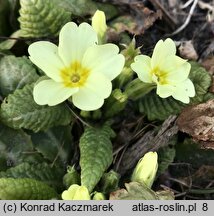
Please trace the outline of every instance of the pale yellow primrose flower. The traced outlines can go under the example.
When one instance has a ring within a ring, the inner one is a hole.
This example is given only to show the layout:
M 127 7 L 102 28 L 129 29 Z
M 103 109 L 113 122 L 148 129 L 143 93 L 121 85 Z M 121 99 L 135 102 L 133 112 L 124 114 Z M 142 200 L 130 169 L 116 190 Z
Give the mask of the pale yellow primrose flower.
M 106 31 L 107 29 L 105 13 L 103 11 L 97 10 L 93 16 L 92 19 L 92 26 L 96 32 L 98 36 L 99 45 L 101 43 L 102 43 L 105 38 Z
M 92 26 L 86 23 L 83 23 L 78 26 L 72 22 L 68 22 L 61 30 L 59 36 L 59 43 L 58 48 L 55 44 L 45 41 L 36 42 L 30 45 L 28 51 L 30 55 L 29 57 L 32 62 L 45 72 L 45 73 L 50 79 L 41 81 L 35 85 L 33 92 L 34 99 L 37 104 L 53 106 L 62 102 L 72 96 L 72 101 L 75 106 L 82 110 L 88 111 L 100 108 L 103 104 L 105 99 L 111 94 L 112 88 L 112 80 L 119 75 L 124 65 L 124 56 L 119 54 L 119 48 L 113 44 L 97 45 L 98 39 L 95 31 Z
M 164 41 L 163 40 L 159 40 L 155 47 L 151 58 L 145 55 L 140 55 L 136 56 L 134 60 L 135 62 L 131 64 L 131 68 L 137 73 L 140 80 L 146 83 L 156 83 L 157 87 L 157 93 L 160 97 L 165 98 L 171 96 L 175 99 L 180 101 L 184 103 L 189 103 L 190 101 L 189 97 L 195 97 L 195 89 L 192 81 L 188 78 L 191 66 L 187 61 L 177 56 L 176 55 L 176 47 L 174 42 L 169 38 Z
M 69 190 L 65 190 L 62 194 L 62 196 L 61 194 L 63 200 L 90 200 L 90 196 L 88 190 L 85 186 L 80 186 L 76 184 L 71 185 L 68 189 Z
M 131 181 L 133 181 L 146 184 L 150 189 L 154 181 L 158 167 L 158 156 L 156 152 L 148 152 L 140 159 L 133 172 L 131 179 Z

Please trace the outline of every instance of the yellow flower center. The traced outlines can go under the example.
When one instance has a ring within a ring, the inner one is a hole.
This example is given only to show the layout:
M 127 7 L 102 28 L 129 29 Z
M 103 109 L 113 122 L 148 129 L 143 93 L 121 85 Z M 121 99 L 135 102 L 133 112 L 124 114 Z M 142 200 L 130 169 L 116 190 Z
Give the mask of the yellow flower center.
M 155 68 L 151 71 L 153 79 L 153 81 L 163 85 L 168 83 L 167 78 L 167 72 L 163 71 L 162 71 L 158 68 L 157 67 Z
M 65 68 L 60 71 L 61 77 L 65 86 L 68 87 L 78 87 L 83 86 L 87 79 L 89 75 L 90 71 L 89 69 L 82 66 L 80 62 L 76 61 L 69 65 L 71 66 Z

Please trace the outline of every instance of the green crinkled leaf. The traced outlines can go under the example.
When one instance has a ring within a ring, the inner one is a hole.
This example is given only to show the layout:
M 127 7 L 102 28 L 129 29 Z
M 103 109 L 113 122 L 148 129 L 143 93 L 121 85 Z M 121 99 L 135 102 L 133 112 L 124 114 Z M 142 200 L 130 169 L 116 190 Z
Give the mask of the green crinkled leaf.
M 62 167 L 48 165 L 47 163 L 31 164 L 27 163 L 23 163 L 15 167 L 11 168 L 4 172 L 0 172 L 0 178 L 29 178 L 41 181 L 54 188 L 60 192 L 63 189 L 62 178 L 64 174 L 64 171 Z
M 17 57 L 10 55 L 12 56 L 7 56 L 3 57 L 0 61 L 0 91 L 3 96 L 6 96 L 11 93 L 15 91 L 14 90 L 22 88 L 27 84 L 30 84 L 36 81 L 39 77 L 37 73 L 36 74 L 36 70 L 30 61 L 30 60 L 25 57 Z
M 58 195 L 55 190 L 44 183 L 40 181 L 34 180 L 36 179 L 22 178 L 18 179 L 10 178 L 0 178 L 0 200 L 40 200 L 57 199 Z
M 23 128 L 32 130 L 35 132 L 42 130 L 46 130 L 54 126 L 63 125 L 67 125 L 72 121 L 72 116 L 69 110 L 65 104 L 60 104 L 56 106 L 41 106 L 35 103 L 33 97 L 32 91 L 33 91 L 34 84 L 27 85 L 22 89 L 17 89 L 14 93 L 9 95 L 8 97 L 4 99 L 3 103 L 1 104 L 0 115 L 1 121 L 10 127 L 17 129 Z
M 88 127 L 86 128 L 84 133 L 80 139 L 80 155 L 81 177 L 81 185 L 85 186 L 88 188 L 89 192 L 93 192 L 92 191 L 101 178 L 106 169 L 109 167 L 112 162 L 113 155 L 112 150 L 112 144 L 110 140 L 111 135 L 112 136 L 113 132 L 111 128 L 107 124 L 100 128 L 96 128 Z
M 183 108 L 188 105 L 176 100 L 171 97 L 164 99 L 158 96 L 154 90 L 143 97 L 139 102 L 139 108 L 140 112 L 145 113 L 147 116 L 149 120 L 163 120 L 167 118 L 168 116 L 180 113 Z M 211 83 L 211 78 L 207 71 L 203 68 L 197 63 L 195 62 L 191 62 L 191 69 L 189 77 L 191 79 L 194 84 L 196 92 L 196 96 L 194 98 L 190 98 L 190 104 L 198 103 L 203 101 L 204 99 L 205 94 L 206 94 Z
M 176 153 L 175 149 L 174 147 L 170 147 L 166 146 L 168 147 L 161 148 L 158 153 L 158 161 L 159 159 L 158 168 L 158 175 L 159 175 L 165 172 L 165 171 L 168 167 L 173 161 L 175 157 Z
M 186 138 L 182 143 L 178 143 L 176 146 L 176 161 L 180 163 L 180 162 L 183 163 L 191 164 L 191 167 L 196 168 L 200 168 L 198 167 L 206 165 L 209 166 L 214 166 L 214 162 L 213 157 L 214 159 L 214 153 L 213 149 L 203 149 L 199 143 L 193 141 L 192 139 Z M 185 168 L 186 170 L 186 165 Z
M 38 162 L 41 160 L 41 156 L 35 152 L 34 148 L 33 150 L 33 145 L 31 141 L 30 136 L 25 133 L 24 131 L 20 130 L 15 130 L 4 125 L 0 123 L 0 170 L 2 171 L 6 169 L 8 167 L 14 166 L 21 163 L 25 161 L 32 162 Z
M 125 183 L 125 185 L 126 189 L 121 189 L 111 193 L 110 196 L 110 200 L 173 200 L 174 198 L 172 192 L 168 191 L 155 192 L 149 188 L 145 185 L 141 183 L 135 182 L 131 182 L 129 183 Z
M 211 77 L 207 71 L 206 72 L 205 68 L 201 67 L 199 63 L 191 61 L 191 71 L 189 77 L 192 81 L 194 84 L 196 92 L 196 96 L 193 98 L 191 98 L 191 104 L 196 103 L 202 102 L 204 101 L 204 97 L 207 92 L 208 92 L 208 88 L 210 87 L 212 81 Z
M 69 11 L 62 7 L 60 7 L 61 0 L 27 0 L 20 0 L 21 9 L 20 10 L 20 16 L 18 19 L 20 23 L 21 31 L 21 35 L 24 37 L 42 37 L 54 35 L 57 35 L 63 25 L 70 21 L 70 18 L 71 14 Z
M 82 17 L 88 15 L 93 15 L 97 9 L 104 11 L 108 20 L 114 17 L 118 14 L 118 11 L 116 7 L 111 4 L 104 4 L 90 0 L 63 0 L 60 2 L 60 6 L 67 10 L 68 10 L 71 12 L 72 16 L 78 16 Z
M 214 99 L 214 93 L 209 92 L 204 95 L 204 100 L 203 101 L 205 102 L 209 100 Z
M 158 172 L 157 176 L 165 172 L 166 169 L 167 171 L 168 166 L 173 162 L 176 155 L 176 153 L 175 146 L 178 140 L 178 136 L 176 135 L 170 139 L 166 146 L 163 147 L 158 150 Z
M 72 151 L 73 147 L 72 142 L 71 127 L 69 126 L 59 126 L 50 129 L 44 132 L 35 133 L 31 133 L 31 138 L 34 145 L 35 149 L 39 152 L 46 158 L 52 162 L 54 161 L 55 162 L 60 160 L 63 164 L 67 163 L 68 158 L 72 155 Z
M 186 105 L 176 100 L 171 97 L 169 98 L 163 99 L 158 96 L 155 91 L 152 92 L 146 95 L 140 100 L 139 105 L 139 109 L 141 113 L 145 113 L 147 116 L 149 120 L 163 120 L 167 118 L 167 117 L 171 115 L 180 113 L 180 112 L 185 106 Z
M 97 8 L 96 3 L 92 0 L 65 0 L 61 1 L 60 5 L 64 8 L 70 11 L 73 16 L 83 16 L 81 17 L 92 14 L 95 12 Z

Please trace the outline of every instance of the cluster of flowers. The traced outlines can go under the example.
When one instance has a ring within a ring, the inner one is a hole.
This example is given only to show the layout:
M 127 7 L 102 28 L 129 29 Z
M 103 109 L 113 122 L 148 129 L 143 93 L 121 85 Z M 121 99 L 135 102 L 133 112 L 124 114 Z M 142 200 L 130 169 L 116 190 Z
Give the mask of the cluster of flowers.
M 46 105 L 53 106 L 63 102 L 67 99 L 70 99 L 74 105 L 81 110 L 90 111 L 98 109 L 103 105 L 105 99 L 110 96 L 112 89 L 112 85 L 111 81 L 119 75 L 124 67 L 125 59 L 123 55 L 119 53 L 119 49 L 117 45 L 111 43 L 103 44 L 102 43 L 107 28 L 105 20 L 105 16 L 103 12 L 97 11 L 92 19 L 92 26 L 87 23 L 83 23 L 78 26 L 72 21 L 64 25 L 59 34 L 59 45 L 57 46 L 51 42 L 43 41 L 32 43 L 29 47 L 30 60 L 42 70 L 46 74 L 48 78 L 37 83 L 34 88 L 33 94 L 35 102 L 40 105 Z M 154 83 L 157 87 L 157 94 L 164 99 L 170 96 L 185 103 L 189 103 L 189 97 L 194 97 L 195 93 L 195 89 L 193 84 L 189 78 L 188 78 L 191 66 L 186 60 L 176 56 L 176 47 L 174 42 L 169 38 L 164 41 L 160 40 L 156 45 L 151 58 L 145 55 L 139 55 L 135 57 L 134 61 L 131 65 L 132 70 L 136 72 L 141 81 L 147 83 Z
M 105 14 L 98 10 L 92 18 L 92 26 L 87 23 L 83 23 L 78 26 L 72 21 L 64 25 L 59 34 L 59 45 L 44 41 L 32 43 L 29 47 L 30 60 L 42 70 L 47 75 L 47 79 L 43 79 L 36 84 L 33 91 L 34 100 L 37 104 L 53 106 L 59 104 L 68 99 L 78 108 L 85 111 L 90 111 L 98 109 L 103 105 L 105 99 L 109 97 L 112 91 L 112 80 L 116 78 L 122 71 L 125 63 L 125 59 L 123 55 L 119 53 L 119 49 L 117 45 L 110 43 L 105 43 L 106 25 Z M 131 69 L 137 73 L 139 79 L 145 83 L 150 83 L 157 86 L 156 91 L 160 97 L 165 98 L 171 96 L 175 99 L 185 103 L 190 103 L 190 97 L 195 97 L 195 89 L 193 83 L 188 77 L 190 72 L 191 66 L 187 61 L 177 56 L 175 43 L 169 37 L 165 41 L 161 40 L 156 44 L 151 58 L 145 55 L 137 55 L 131 65 Z M 140 160 L 133 173 L 132 177 L 132 181 L 144 182 L 150 188 L 155 178 L 157 168 L 157 153 L 149 152 Z M 62 199 L 67 200 L 77 200 L 81 199 L 90 200 L 90 195 L 88 189 L 84 186 L 74 184 L 62 193 Z M 100 193 L 96 193 L 96 199 L 104 199 L 104 196 Z

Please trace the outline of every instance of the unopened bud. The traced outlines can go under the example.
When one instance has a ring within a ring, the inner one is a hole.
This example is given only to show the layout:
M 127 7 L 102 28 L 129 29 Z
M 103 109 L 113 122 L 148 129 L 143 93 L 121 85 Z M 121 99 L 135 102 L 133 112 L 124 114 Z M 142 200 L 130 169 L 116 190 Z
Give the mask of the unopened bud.
M 101 44 L 105 43 L 106 37 L 106 32 L 107 28 L 106 21 L 105 13 L 103 11 L 97 10 L 93 16 L 92 19 L 92 26 L 93 28 L 96 32 L 98 36 L 98 43 Z
M 93 200 L 105 200 L 105 197 L 103 193 L 99 192 L 95 192 L 94 197 L 93 195 Z
M 140 159 L 132 174 L 131 181 L 142 183 L 146 184 L 150 189 L 154 181 L 158 167 L 158 156 L 156 152 L 149 152 L 145 154 L 143 158 Z

